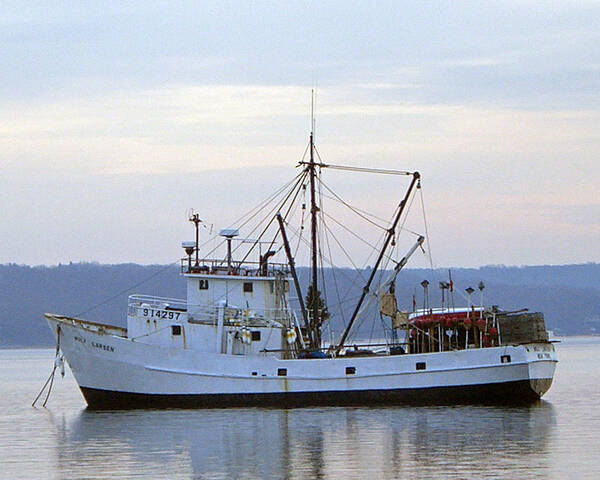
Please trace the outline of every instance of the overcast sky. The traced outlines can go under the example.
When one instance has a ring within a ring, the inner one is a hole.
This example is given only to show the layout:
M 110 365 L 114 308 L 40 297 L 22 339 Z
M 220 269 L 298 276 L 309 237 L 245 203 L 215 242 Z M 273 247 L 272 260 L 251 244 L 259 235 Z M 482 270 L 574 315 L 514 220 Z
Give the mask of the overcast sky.
M 420 171 L 435 266 L 460 266 L 582 263 L 600 261 L 600 2 L 263 2 L 6 2 L 0 6 L 0 223 L 2 227 L 0 263 L 53 264 L 74 261 L 169 263 L 181 255 L 180 241 L 194 237 L 185 215 L 191 206 L 217 228 L 224 227 L 294 175 L 308 138 L 311 88 L 317 87 L 317 146 L 325 162 Z M 408 182 L 395 176 L 396 184 L 349 180 L 339 184 L 346 195 L 367 203 L 382 215 L 393 209 Z M 415 257 L 414 267 L 428 264 L 423 255 Z

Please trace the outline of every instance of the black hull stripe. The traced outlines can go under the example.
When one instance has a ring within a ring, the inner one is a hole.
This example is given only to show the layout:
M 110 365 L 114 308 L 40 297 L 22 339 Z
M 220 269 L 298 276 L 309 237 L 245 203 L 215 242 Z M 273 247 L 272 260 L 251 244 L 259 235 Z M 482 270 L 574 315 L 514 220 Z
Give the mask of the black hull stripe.
M 459 386 L 412 389 L 305 392 L 229 394 L 146 394 L 112 391 L 80 387 L 90 409 L 177 408 L 204 408 L 245 407 L 249 406 L 262 407 L 346 406 L 367 405 L 422 405 L 435 404 L 440 405 L 463 404 L 514 404 L 518 405 L 534 403 L 549 389 L 552 379 L 528 380 L 500 383 Z

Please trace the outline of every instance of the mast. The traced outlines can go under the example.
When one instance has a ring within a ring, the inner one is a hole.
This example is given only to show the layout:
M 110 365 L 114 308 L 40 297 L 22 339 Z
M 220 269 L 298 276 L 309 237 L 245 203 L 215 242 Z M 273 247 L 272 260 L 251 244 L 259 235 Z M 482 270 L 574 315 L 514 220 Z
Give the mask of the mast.
M 308 170 L 310 179 L 311 221 L 311 271 L 313 300 L 312 305 L 312 316 L 309 330 L 311 350 L 320 348 L 319 313 L 317 298 L 318 286 L 318 272 L 317 257 L 318 253 L 317 234 L 317 214 L 319 210 L 316 203 L 315 186 L 315 178 L 314 143 L 314 97 L 313 99 L 311 115 L 310 152 L 310 160 Z
M 378 258 L 373 268 L 370 276 L 363 290 L 360 298 L 356 306 L 352 316 L 341 338 L 339 343 L 335 349 L 337 351 L 342 348 L 350 330 L 361 308 L 361 306 L 367 294 L 370 290 L 370 286 L 374 278 L 381 261 L 389 244 L 395 233 L 395 229 L 408 202 L 412 190 L 419 180 L 420 176 L 419 172 L 414 172 L 412 181 L 403 199 L 400 203 L 398 212 L 391 227 L 388 231 L 382 248 Z

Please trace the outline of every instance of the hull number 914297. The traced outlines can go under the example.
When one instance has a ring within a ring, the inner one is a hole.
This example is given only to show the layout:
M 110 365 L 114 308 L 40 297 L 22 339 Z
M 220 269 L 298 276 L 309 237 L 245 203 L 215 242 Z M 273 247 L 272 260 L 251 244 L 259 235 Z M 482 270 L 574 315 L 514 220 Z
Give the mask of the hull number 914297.
M 143 316 L 151 318 L 156 318 L 176 320 L 180 318 L 180 312 L 168 311 L 162 310 L 158 310 L 147 308 L 143 308 L 142 311 Z

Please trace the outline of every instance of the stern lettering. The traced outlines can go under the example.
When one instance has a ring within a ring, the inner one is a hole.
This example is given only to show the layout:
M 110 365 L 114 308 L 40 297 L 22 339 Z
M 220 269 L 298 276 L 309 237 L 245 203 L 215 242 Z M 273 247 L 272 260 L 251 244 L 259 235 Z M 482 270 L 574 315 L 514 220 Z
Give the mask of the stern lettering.
M 114 352 L 114 347 L 102 344 L 95 342 L 91 342 L 91 346 L 102 350 L 110 352 Z

